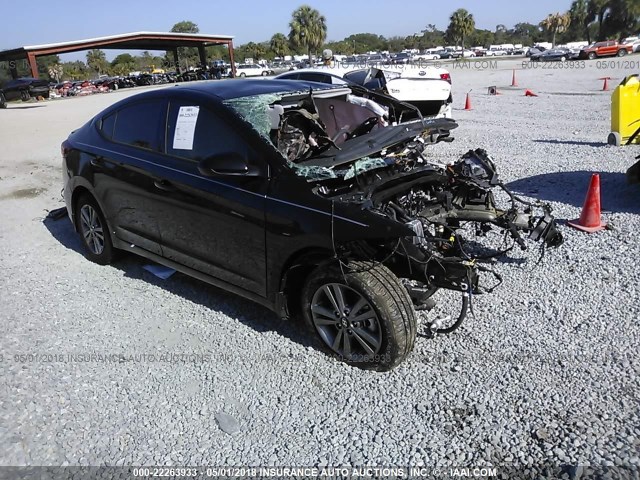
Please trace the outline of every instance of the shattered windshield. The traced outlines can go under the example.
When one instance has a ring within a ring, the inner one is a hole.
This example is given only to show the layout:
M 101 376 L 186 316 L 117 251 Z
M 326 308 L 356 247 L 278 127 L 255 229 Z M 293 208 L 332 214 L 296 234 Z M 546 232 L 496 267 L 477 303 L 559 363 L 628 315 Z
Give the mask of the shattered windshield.
M 273 128 L 277 129 L 279 124 L 279 117 L 274 118 L 273 114 L 270 114 L 270 105 L 274 104 L 282 99 L 282 94 L 264 94 L 260 95 L 235 98 L 224 101 L 223 103 L 230 107 L 244 119 L 251 124 L 259 134 L 270 141 L 270 133 Z
M 333 165 L 316 165 L 314 160 L 331 148 L 340 152 L 342 144 L 357 137 L 362 137 L 379 129 L 386 131 L 390 119 L 388 107 L 370 99 L 355 95 L 350 88 L 324 89 L 316 91 L 287 92 L 256 95 L 236 98 L 223 102 L 246 121 L 273 147 L 284 157 L 288 166 L 297 175 L 311 182 L 333 179 L 349 180 L 369 171 L 388 167 L 396 162 L 393 158 L 364 156 Z

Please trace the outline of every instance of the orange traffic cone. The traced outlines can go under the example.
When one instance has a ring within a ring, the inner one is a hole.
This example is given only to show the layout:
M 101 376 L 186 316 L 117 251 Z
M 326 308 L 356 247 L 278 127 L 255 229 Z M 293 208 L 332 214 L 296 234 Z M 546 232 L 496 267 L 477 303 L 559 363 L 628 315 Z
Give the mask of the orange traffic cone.
M 600 79 L 604 81 L 602 89 L 602 91 L 608 91 L 609 89 L 608 84 L 608 80 L 611 78 L 609 77 L 603 77 Z
M 511 86 L 514 87 L 519 85 L 517 83 L 515 69 L 513 69 L 512 77 L 512 81 Z
M 599 174 L 595 173 L 592 176 L 581 214 L 579 219 L 567 222 L 569 225 L 577 229 L 590 233 L 602 230 L 606 228 L 606 223 L 601 221 L 600 187 L 600 181 Z
M 531 91 L 532 90 L 526 89 L 524 95 L 528 97 L 537 97 L 538 95 Z
M 470 95 L 468 92 L 466 95 L 465 108 L 463 109 L 468 110 L 472 110 L 472 108 L 470 99 Z

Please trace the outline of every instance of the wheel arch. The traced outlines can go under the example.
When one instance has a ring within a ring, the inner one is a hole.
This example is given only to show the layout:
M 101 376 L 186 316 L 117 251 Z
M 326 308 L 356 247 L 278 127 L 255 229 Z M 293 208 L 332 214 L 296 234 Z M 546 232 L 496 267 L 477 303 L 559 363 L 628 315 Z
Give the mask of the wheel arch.
M 101 211 L 107 223 L 107 228 L 113 244 L 116 245 L 116 239 L 111 225 L 111 221 L 101 201 L 95 194 L 92 188 L 88 185 L 82 184 L 78 184 L 73 189 L 71 196 L 71 200 L 69 203 L 71 210 L 71 216 L 73 225 L 75 230 L 79 232 L 79 225 L 77 224 L 76 207 L 79 198 L 85 194 L 94 199 Z
M 282 317 L 287 318 L 295 317 L 301 313 L 300 303 L 299 301 L 302 290 L 311 272 L 321 265 L 337 261 L 334 257 L 334 253 L 326 248 L 316 247 L 310 247 L 298 251 L 292 254 L 284 263 L 280 271 L 279 280 L 279 286 L 277 293 L 280 298 L 279 312 Z

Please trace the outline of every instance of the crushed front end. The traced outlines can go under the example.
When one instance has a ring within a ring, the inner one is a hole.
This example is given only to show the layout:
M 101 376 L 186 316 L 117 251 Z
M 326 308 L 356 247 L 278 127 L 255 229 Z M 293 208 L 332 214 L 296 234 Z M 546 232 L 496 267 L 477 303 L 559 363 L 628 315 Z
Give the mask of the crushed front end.
M 332 239 L 335 258 L 344 267 L 355 261 L 386 265 L 402 281 L 418 310 L 430 310 L 434 307 L 433 295 L 441 289 L 459 293 L 462 299 L 460 311 L 447 320 L 437 319 L 430 322 L 431 333 L 448 333 L 459 327 L 466 315 L 473 295 L 491 292 L 501 281 L 501 277 L 483 264 L 482 260 L 503 255 L 515 246 L 526 250 L 528 241 L 538 241 L 542 249 L 561 246 L 563 239 L 548 204 L 526 202 L 508 190 L 499 178 L 494 161 L 484 150 L 476 149 L 451 162 L 441 163 L 430 158 L 428 153 L 433 144 L 452 140 L 450 133 L 458 125 L 451 119 L 425 119 L 412 107 L 377 94 L 356 89 L 335 89 L 318 93 L 311 91 L 294 96 L 260 99 L 248 105 L 234 105 L 280 152 L 294 172 L 307 181 L 315 194 L 330 201 L 332 214 Z M 504 248 L 488 252 L 469 247 L 469 227 L 472 231 L 474 248 L 490 230 L 498 231 L 504 239 Z M 334 228 L 333 213 L 363 220 L 364 229 Z M 495 279 L 488 288 L 482 274 L 492 275 Z M 262 113 L 267 105 L 268 115 Z

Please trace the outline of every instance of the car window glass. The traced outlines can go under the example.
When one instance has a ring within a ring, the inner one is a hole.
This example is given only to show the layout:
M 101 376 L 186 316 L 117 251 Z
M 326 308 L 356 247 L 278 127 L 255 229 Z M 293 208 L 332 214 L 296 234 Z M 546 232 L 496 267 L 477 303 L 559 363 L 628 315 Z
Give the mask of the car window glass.
M 249 148 L 245 140 L 217 115 L 212 110 L 191 103 L 187 104 L 183 102 L 171 102 L 169 109 L 169 118 L 167 128 L 167 154 L 174 156 L 197 161 L 203 160 L 217 154 L 236 152 L 247 158 L 249 153 Z M 196 113 L 191 115 L 191 119 L 187 122 L 183 113 L 188 110 Z M 178 132 L 175 131 L 178 125 Z
M 115 123 L 116 117 L 116 113 L 112 113 L 112 114 L 107 116 L 103 118 L 101 122 L 101 126 L 100 130 L 105 137 L 109 139 L 112 139 Z
M 300 79 L 302 80 L 323 83 L 331 83 L 331 78 L 324 74 L 320 73 L 313 73 L 307 72 L 309 73 L 300 74 Z
M 161 151 L 162 141 L 161 137 L 162 127 L 165 123 L 166 119 L 166 105 L 164 101 L 160 100 L 138 102 L 120 109 L 117 113 L 112 137 L 113 141 L 130 145 L 147 150 Z

